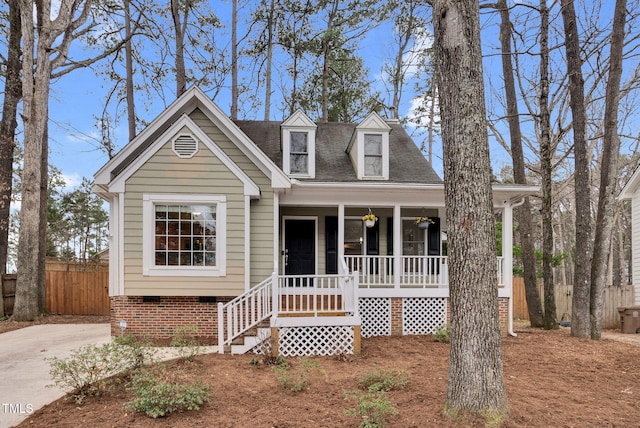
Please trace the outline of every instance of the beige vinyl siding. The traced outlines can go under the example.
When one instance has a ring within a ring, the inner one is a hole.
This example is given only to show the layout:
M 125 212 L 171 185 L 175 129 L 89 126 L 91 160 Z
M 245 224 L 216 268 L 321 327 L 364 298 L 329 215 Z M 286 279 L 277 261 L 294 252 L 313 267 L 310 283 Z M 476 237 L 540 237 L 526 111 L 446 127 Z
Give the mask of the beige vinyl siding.
M 271 275 L 274 269 L 274 198 L 270 179 L 224 134 L 199 110 L 195 110 L 190 117 L 225 153 L 237 165 L 250 177 L 252 181 L 258 185 L 261 191 L 260 200 L 251 200 L 250 235 L 250 267 L 251 271 L 250 282 L 252 287 Z M 255 150 L 260 150 L 256 145 Z
M 124 265 L 125 295 L 168 295 L 203 296 L 228 296 L 241 294 L 244 290 L 245 264 L 244 236 L 245 206 L 244 185 L 205 145 L 200 144 L 198 153 L 192 159 L 182 159 L 173 154 L 170 140 L 143 165 L 127 179 L 125 191 L 124 240 Z M 142 197 L 143 193 L 170 194 L 202 194 L 226 196 L 226 277 L 176 276 L 142 276 L 142 233 L 143 229 L 142 206 Z
M 244 290 L 244 187 L 242 182 L 218 159 L 205 147 L 201 145 L 198 153 L 192 159 L 180 159 L 172 152 L 170 143 L 167 143 L 145 164 L 127 180 L 125 198 L 125 295 L 238 295 Z M 142 197 L 143 193 L 174 194 L 205 194 L 226 195 L 227 201 L 226 277 L 185 277 L 142 276 Z

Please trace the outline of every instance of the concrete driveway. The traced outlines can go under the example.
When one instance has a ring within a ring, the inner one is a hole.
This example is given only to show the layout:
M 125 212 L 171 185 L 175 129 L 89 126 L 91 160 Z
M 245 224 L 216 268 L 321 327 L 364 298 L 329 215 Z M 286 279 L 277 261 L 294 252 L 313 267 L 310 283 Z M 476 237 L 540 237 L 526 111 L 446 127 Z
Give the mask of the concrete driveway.
M 44 358 L 58 357 L 63 358 L 68 357 L 72 350 L 88 344 L 102 344 L 110 341 L 110 330 L 108 324 L 41 324 L 0 334 L 0 372 L 2 386 L 0 390 L 0 428 L 7 428 L 18 424 L 39 408 L 63 396 L 67 392 L 58 387 L 45 387 L 52 383 L 49 373 L 49 366 Z

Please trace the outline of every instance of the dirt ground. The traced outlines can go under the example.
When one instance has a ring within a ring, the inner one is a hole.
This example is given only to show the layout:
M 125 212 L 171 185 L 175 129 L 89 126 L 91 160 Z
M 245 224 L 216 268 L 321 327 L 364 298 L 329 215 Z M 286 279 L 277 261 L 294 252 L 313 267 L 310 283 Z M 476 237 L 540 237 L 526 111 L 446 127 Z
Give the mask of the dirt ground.
M 211 386 L 211 401 L 198 411 L 179 413 L 155 420 L 134 412 L 123 405 L 131 398 L 123 387 L 108 395 L 88 399 L 81 407 L 70 400 L 61 399 L 36 412 L 19 427 L 65 427 L 80 426 L 103 427 L 248 427 L 358 427 L 360 420 L 344 414 L 345 409 L 355 408 L 355 401 L 345 398 L 345 392 L 357 389 L 357 378 L 359 374 L 383 368 L 407 371 L 410 383 L 402 389 L 389 392 L 389 398 L 398 411 L 398 415 L 387 417 L 389 427 L 430 427 L 483 426 L 480 420 L 457 423 L 441 416 L 446 392 L 449 345 L 436 342 L 429 336 L 408 336 L 404 337 L 380 337 L 363 340 L 363 351 L 361 355 L 344 358 L 318 357 L 318 368 L 312 370 L 308 378 L 308 388 L 301 392 L 291 392 L 281 386 L 271 367 L 262 363 L 252 364 L 255 355 L 206 355 L 197 357 L 195 362 L 181 365 L 192 379 L 197 379 Z M 502 427 L 616 427 L 638 426 L 640 419 L 640 368 L 640 346 L 607 339 L 598 342 L 570 337 L 568 329 L 546 332 L 521 325 L 516 327 L 517 337 L 504 338 L 504 375 L 511 414 Z M 293 372 L 299 371 L 303 364 L 302 359 L 288 358 Z

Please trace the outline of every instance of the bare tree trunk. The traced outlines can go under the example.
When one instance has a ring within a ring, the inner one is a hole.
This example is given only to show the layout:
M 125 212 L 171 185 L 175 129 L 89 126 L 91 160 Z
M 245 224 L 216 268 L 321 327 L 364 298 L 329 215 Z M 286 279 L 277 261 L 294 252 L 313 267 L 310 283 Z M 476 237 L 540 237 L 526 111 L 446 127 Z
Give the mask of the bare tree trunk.
M 603 297 L 607 267 L 608 256 L 611 246 L 611 237 L 613 225 L 613 211 L 615 203 L 616 184 L 620 144 L 617 133 L 621 75 L 622 71 L 622 53 L 624 41 L 624 30 L 626 14 L 626 0 L 616 0 L 610 46 L 609 72 L 606 90 L 604 120 L 604 133 L 602 151 L 601 173 L 592 265 L 591 270 L 590 316 L 591 338 L 597 340 L 601 339 L 603 308 Z
M 500 38 L 502 49 L 502 62 L 507 108 L 507 117 L 510 133 L 514 180 L 518 184 L 527 184 L 519 116 L 511 55 L 512 24 L 511 24 L 506 0 L 499 0 L 497 4 L 501 17 Z M 536 284 L 536 263 L 532 225 L 531 205 L 528 196 L 521 207 L 516 210 L 516 217 L 519 227 L 522 246 L 522 256 L 524 275 L 525 292 L 530 322 L 532 327 L 543 327 L 543 315 L 541 303 Z
M 20 46 L 21 34 L 21 21 L 18 0 L 9 0 L 9 34 L 2 116 L 0 123 L 0 317 L 5 316 L 2 283 L 2 277 L 6 272 L 8 255 L 10 212 L 12 193 L 13 164 L 15 144 L 15 132 L 18 125 L 16 120 L 18 104 L 21 98 L 22 90 L 21 86 L 20 73 L 21 64 L 20 60 L 21 52 Z
M 267 51 L 265 77 L 265 97 L 264 118 L 265 122 L 270 120 L 270 113 L 272 89 L 272 79 L 273 57 L 273 38 L 276 25 L 275 14 L 275 0 L 271 0 L 268 16 L 267 29 L 268 34 L 267 39 Z
M 41 175 L 40 192 L 41 196 L 40 201 L 39 222 L 39 233 L 38 280 L 38 304 L 40 313 L 46 312 L 46 257 L 47 233 L 48 179 L 48 116 L 43 133 L 41 160 Z
M 569 79 L 570 105 L 572 116 L 572 125 L 574 141 L 575 170 L 574 175 L 575 184 L 576 230 L 576 246 L 575 265 L 572 306 L 571 335 L 579 337 L 590 337 L 590 319 L 589 315 L 590 301 L 590 274 L 592 250 L 592 244 L 590 200 L 589 166 L 585 136 L 586 116 L 584 98 L 584 82 L 581 69 L 582 65 L 576 15 L 573 0 L 561 0 L 561 7 L 565 36 L 565 46 Z
M 543 228 L 543 270 L 544 292 L 544 329 L 558 329 L 557 312 L 555 301 L 555 289 L 553 275 L 553 253 L 554 249 L 553 240 L 552 211 L 552 163 L 553 151 L 551 147 L 551 130 L 549 106 L 549 52 L 548 43 L 549 21 L 549 11 L 546 0 L 542 0 L 540 4 L 541 25 L 540 40 L 540 55 L 541 59 L 540 70 L 540 155 L 542 190 L 542 205 L 541 209 Z
M 232 30 L 231 53 L 231 75 L 232 79 L 231 96 L 231 119 L 238 120 L 238 101 L 239 97 L 238 88 L 238 58 L 237 51 L 238 47 L 237 40 L 237 13 L 238 15 L 237 6 L 238 0 L 232 0 Z
M 449 243 L 450 303 L 451 313 L 451 347 L 446 408 L 453 413 L 459 410 L 477 412 L 487 417 L 507 414 L 507 401 L 504 386 L 501 342 L 498 309 L 498 293 L 495 276 L 495 228 L 492 203 L 491 176 L 483 81 L 478 2 L 474 0 L 435 0 L 433 4 L 435 62 L 441 106 L 443 139 L 445 196 L 447 211 L 451 215 L 448 229 Z
M 429 113 L 428 136 L 427 140 L 428 144 L 427 154 L 429 163 L 433 165 L 433 156 L 434 134 L 434 129 L 436 125 L 435 121 L 435 106 L 436 102 L 437 90 L 435 83 L 430 86 L 430 98 Z
M 44 308 L 40 307 L 41 300 L 40 289 L 42 278 L 40 278 L 40 214 L 42 194 L 41 189 L 42 175 L 48 173 L 41 170 L 48 115 L 49 84 L 51 72 L 51 64 L 47 50 L 52 42 L 50 33 L 44 24 L 42 17 L 48 22 L 50 11 L 47 3 L 38 9 L 38 33 L 37 46 L 34 34 L 33 1 L 20 0 L 23 40 L 23 97 L 24 135 L 24 165 L 21 185 L 22 197 L 19 234 L 18 255 L 18 270 L 13 318 L 18 321 L 33 320 L 39 316 Z
M 176 97 L 178 97 L 186 91 L 186 71 L 184 59 L 184 37 L 186 28 L 186 24 L 188 20 L 188 10 L 185 8 L 183 20 L 181 23 L 180 14 L 180 4 L 179 0 L 171 0 L 171 10 L 175 34 L 175 42 L 176 56 L 175 60 L 176 74 Z
M 133 50 L 131 38 L 132 36 L 131 32 L 130 5 L 130 0 L 124 0 L 125 16 L 125 34 L 126 38 L 125 47 L 126 88 L 127 117 L 128 121 L 128 138 L 130 142 L 136 135 L 136 119 L 134 97 L 133 72 Z

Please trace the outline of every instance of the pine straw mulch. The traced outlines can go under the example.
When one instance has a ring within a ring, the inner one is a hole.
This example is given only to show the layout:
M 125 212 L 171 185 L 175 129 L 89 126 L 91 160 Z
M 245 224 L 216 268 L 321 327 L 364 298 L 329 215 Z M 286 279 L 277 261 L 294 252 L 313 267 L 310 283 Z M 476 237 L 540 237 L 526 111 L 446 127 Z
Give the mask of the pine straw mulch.
M 362 355 L 317 358 L 318 368 L 310 371 L 307 390 L 297 393 L 286 390 L 280 385 L 271 367 L 262 362 L 255 364 L 256 355 L 199 355 L 193 363 L 175 363 L 193 380 L 198 380 L 211 386 L 211 401 L 198 411 L 172 414 L 155 420 L 134 412 L 123 405 L 132 398 L 123 386 L 109 395 L 88 398 L 81 407 L 70 400 L 59 400 L 36 412 L 19 427 L 165 427 L 358 427 L 360 420 L 344 414 L 344 410 L 355 406 L 354 401 L 345 398 L 345 391 L 356 390 L 358 374 L 384 368 L 407 371 L 410 382 L 405 388 L 389 392 L 389 398 L 398 411 L 398 415 L 388 417 L 388 427 L 427 427 L 484 426 L 480 419 L 454 422 L 442 416 L 446 392 L 449 345 L 435 342 L 430 336 L 364 338 Z M 640 368 L 640 347 L 607 339 L 598 342 L 570 337 L 568 329 L 546 331 L 520 326 L 516 330 L 519 336 L 504 338 L 504 375 L 510 408 L 510 415 L 503 427 L 613 427 L 636 426 L 640 420 Z M 288 358 L 294 372 L 304 364 L 301 359 Z

